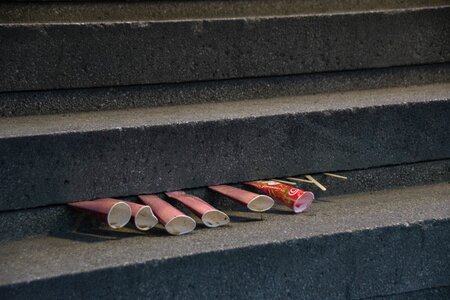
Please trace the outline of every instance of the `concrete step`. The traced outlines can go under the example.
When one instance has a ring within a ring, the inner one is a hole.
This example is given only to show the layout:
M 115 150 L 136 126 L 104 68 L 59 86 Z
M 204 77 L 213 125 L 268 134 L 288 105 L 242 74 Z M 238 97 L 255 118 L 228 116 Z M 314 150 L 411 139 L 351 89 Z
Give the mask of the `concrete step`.
M 49 0 L 30 1 L 22 0 L 9 0 L 0 3 L 0 23 L 50 23 L 91 22 L 132 21 L 200 19 L 249 17 L 256 16 L 266 16 L 322 14 L 376 10 L 414 8 L 419 8 L 449 4 L 448 0 L 420 0 L 386 1 L 328 0 L 261 0 L 257 1 L 247 0 L 232 1 L 222 0 L 207 0 L 173 1 L 169 0 L 151 1 L 125 1 Z
M 155 232 L 140 235 L 124 232 L 109 232 L 86 234 L 74 233 L 63 236 L 45 236 L 0 243 L 0 294 L 6 299 L 101 298 L 116 298 L 149 297 L 161 299 L 198 298 L 234 298 L 358 299 L 377 298 L 402 299 L 445 298 L 450 292 L 450 184 L 433 185 L 318 199 L 306 214 L 293 215 L 280 206 L 256 219 L 230 223 L 227 227 L 215 229 L 200 228 L 188 236 L 172 237 Z
M 327 191 L 322 191 L 314 185 L 303 183 L 298 183 L 297 187 L 314 192 L 316 198 L 327 197 L 355 193 L 371 192 L 401 187 L 434 184 L 444 182 L 450 183 L 450 160 L 433 161 L 348 171 L 339 172 L 340 175 L 348 176 L 348 180 L 340 180 L 320 174 L 311 174 L 322 184 L 327 187 Z M 96 231 L 101 224 L 90 218 L 73 211 L 65 205 L 54 205 L 45 207 L 0 212 L 0 242 L 5 241 L 21 239 L 38 235 L 48 234 L 56 236 L 70 232 L 76 231 L 80 233 Z M 215 206 L 224 209 L 241 218 L 253 218 L 260 216 L 250 212 L 243 207 L 203 187 L 186 190 L 190 194 L 194 194 L 206 200 Z M 158 195 L 195 219 L 198 219 L 184 207 L 173 201 L 162 193 Z M 135 195 L 122 198 L 128 201 L 140 202 Z M 240 184 L 235 185 L 240 188 L 255 191 L 247 186 Z M 303 177 L 303 174 L 296 177 Z
M 348 170 L 450 158 L 450 121 L 449 83 L 428 85 L 271 99 L 150 108 L 144 109 L 61 115 L 0 118 L 0 178 L 3 183 L 0 188 L 0 211 L 44 206 L 100 197 L 123 196 L 158 192 L 256 179 L 341 170 Z
M 202 103 L 274 98 L 278 97 L 297 96 L 310 94 L 340 92 L 355 90 L 369 89 L 450 82 L 450 63 L 437 64 L 360 70 L 271 77 L 237 79 L 169 84 L 137 85 L 100 88 L 67 89 L 36 91 L 6 92 L 0 93 L 0 117 L 66 113 L 89 111 L 99 111 L 119 109 Z
M 286 9 L 292 9 L 292 14 L 281 9 L 278 13 L 266 15 L 276 3 L 259 13 L 255 6 L 265 6 L 255 1 L 243 1 L 254 5 L 236 15 L 233 9 L 219 17 L 210 10 L 200 12 L 200 19 L 193 19 L 183 15 L 177 17 L 178 12 L 169 13 L 167 19 L 150 16 L 151 19 L 128 20 L 124 9 L 117 9 L 121 21 L 97 20 L 83 19 L 89 8 L 73 12 L 74 19 L 63 12 L 60 20 L 48 19 L 54 12 L 50 6 L 49 11 L 35 14 L 7 8 L 0 27 L 0 68 L 4 75 L 0 77 L 0 91 L 38 90 L 185 82 L 237 78 L 284 75 L 448 62 L 450 58 L 449 26 L 447 21 L 450 17 L 450 7 L 437 1 L 424 6 L 425 1 L 403 1 L 391 6 L 386 0 L 378 9 L 369 5 L 363 11 L 347 9 L 360 1 L 349 1 L 342 10 L 340 2 L 335 1 L 330 11 L 323 1 L 319 1 L 314 13 L 300 14 L 308 4 L 284 5 Z M 365 6 L 370 2 L 364 1 L 359 6 Z M 43 17 L 44 23 L 37 22 Z M 161 9 L 157 14 L 168 10 Z

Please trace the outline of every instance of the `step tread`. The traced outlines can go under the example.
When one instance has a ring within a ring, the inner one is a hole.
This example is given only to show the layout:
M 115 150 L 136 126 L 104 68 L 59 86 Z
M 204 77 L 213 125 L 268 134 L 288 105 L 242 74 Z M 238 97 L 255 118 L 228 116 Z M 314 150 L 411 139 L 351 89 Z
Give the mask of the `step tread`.
M 434 184 L 450 181 L 450 159 L 391 166 L 338 172 L 338 174 L 347 176 L 347 180 L 341 180 L 321 174 L 312 174 L 320 183 L 327 187 L 327 191 L 322 191 L 313 184 L 297 183 L 298 188 L 313 192 L 316 197 L 326 197 L 357 193 L 365 193 L 402 187 Z M 98 227 L 98 223 L 90 221 L 89 217 L 82 217 L 65 205 L 52 205 L 43 207 L 0 212 L 0 242 L 23 239 L 29 237 L 48 234 L 53 235 L 63 232 L 71 232 L 76 227 L 78 231 L 87 230 Z M 230 210 L 246 210 L 242 206 L 216 194 L 204 187 L 195 189 L 188 189 L 187 192 L 209 201 L 213 206 L 224 207 Z M 127 200 L 138 201 L 137 197 L 126 197 Z M 303 178 L 305 174 L 299 174 L 294 177 Z M 247 188 L 240 184 L 236 187 Z
M 201 228 L 188 235 L 180 237 L 171 237 L 154 230 L 147 235 L 132 235 L 103 232 L 110 235 L 110 240 L 75 232 L 64 236 L 44 236 L 17 241 L 5 242 L 0 245 L 1 274 L 0 279 L 0 286 L 36 281 L 61 276 L 134 265 L 138 268 L 145 263 L 157 264 L 162 261 L 209 253 L 213 256 L 221 256 L 228 251 L 271 244 L 278 244 L 301 239 L 307 243 L 313 239 L 345 233 L 356 232 L 363 234 L 375 228 L 388 227 L 407 228 L 413 224 L 427 221 L 450 220 L 450 183 L 402 188 L 371 193 L 356 194 L 316 199 L 310 211 L 299 215 L 288 213 L 284 207 L 277 206 L 271 212 L 262 215 L 263 221 L 259 221 L 259 214 L 246 214 L 246 216 L 254 218 L 254 222 L 233 222 L 225 228 L 213 229 Z
M 117 130 L 129 128 L 169 125 L 239 119 L 248 119 L 271 116 L 339 110 L 353 109 L 410 103 L 439 101 L 450 99 L 450 83 L 440 83 L 427 85 L 390 88 L 323 94 L 253 100 L 185 105 L 108 111 L 53 115 L 43 115 L 20 117 L 0 118 L 0 139 L 5 138 L 41 135 L 64 134 L 75 132 L 83 132 L 109 130 Z
M 423 85 L 450 81 L 450 63 L 409 66 L 402 67 L 358 70 L 354 71 L 332 72 L 286 76 L 280 76 L 183 83 L 123 86 L 100 88 L 66 89 L 59 90 L 29 91 L 0 93 L 0 117 L 55 114 L 124 109 L 128 108 L 151 107 L 172 105 L 235 101 L 253 99 L 265 99 L 273 97 L 290 97 L 304 95 L 362 90 L 415 85 Z
M 104 197 L 115 197 L 199 187 L 216 184 L 233 183 L 264 178 L 273 178 L 302 174 L 349 170 L 450 158 L 449 138 L 450 124 L 448 117 L 450 100 L 449 83 L 418 86 L 260 100 L 179 106 L 60 115 L 4 118 L 0 120 L 0 178 L 4 184 L 0 188 L 0 211 L 43 206 Z

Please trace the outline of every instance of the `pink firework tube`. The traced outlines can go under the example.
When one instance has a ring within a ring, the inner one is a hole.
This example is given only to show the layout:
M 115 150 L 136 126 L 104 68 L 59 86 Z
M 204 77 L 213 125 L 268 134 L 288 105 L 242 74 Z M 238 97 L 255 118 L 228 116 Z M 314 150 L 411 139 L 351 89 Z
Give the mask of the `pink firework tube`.
M 171 205 L 157 196 L 153 195 L 138 195 L 139 199 L 151 207 L 153 211 L 161 223 L 164 225 L 167 232 L 173 235 L 180 235 L 188 233 L 194 230 L 196 226 L 196 222 L 190 217 L 186 215 Z
M 294 210 L 295 213 L 300 213 L 307 209 L 312 203 L 314 199 L 314 194 L 311 192 L 305 191 L 274 181 L 256 181 L 252 182 L 248 182 L 244 183 L 257 188 L 286 206 Z
M 198 197 L 191 195 L 187 194 L 182 191 L 176 191 L 172 192 L 166 192 L 167 196 L 180 202 L 191 210 L 194 214 L 198 216 L 207 227 L 216 227 L 225 225 L 229 223 L 230 221 L 229 217 L 224 213 L 218 210 L 202 199 Z
M 220 185 L 216 186 L 209 186 L 210 189 L 215 191 L 240 203 L 247 206 L 247 208 L 253 211 L 258 212 L 263 212 L 269 210 L 274 204 L 274 200 L 268 196 L 264 195 L 261 195 L 234 187 L 225 185 Z
M 131 210 L 131 219 L 134 223 L 137 229 L 144 231 L 146 231 L 154 227 L 158 222 L 158 220 L 154 214 L 150 206 L 126 201 L 123 201 L 130 206 Z
M 122 201 L 110 198 L 105 198 L 92 201 L 87 201 L 68 203 L 68 205 L 80 211 L 84 212 L 93 216 L 108 224 L 112 228 L 116 229 L 125 226 L 129 221 L 131 217 L 131 209 L 129 205 Z

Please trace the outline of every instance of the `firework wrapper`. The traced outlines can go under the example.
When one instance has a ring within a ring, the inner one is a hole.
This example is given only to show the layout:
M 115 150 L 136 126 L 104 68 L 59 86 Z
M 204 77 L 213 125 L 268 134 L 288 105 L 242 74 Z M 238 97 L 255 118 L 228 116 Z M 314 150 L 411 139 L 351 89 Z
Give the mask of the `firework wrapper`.
M 146 231 L 152 228 L 158 223 L 158 219 L 157 218 L 154 214 L 150 206 L 126 201 L 123 201 L 130 206 L 131 210 L 131 218 L 135 225 L 137 229 L 144 231 Z
M 254 187 L 262 191 L 276 200 L 280 202 L 286 206 L 294 210 L 295 213 L 300 213 L 307 209 L 312 203 L 314 199 L 314 194 L 310 192 L 301 190 L 285 184 L 274 181 L 255 181 L 253 182 L 248 182 L 244 183 Z
M 78 202 L 68 203 L 69 206 L 95 217 L 100 220 L 108 224 L 112 228 L 116 229 L 125 226 L 129 221 L 131 217 L 131 209 L 129 205 L 122 201 L 110 198 L 105 198 L 92 201 L 84 201 Z
M 194 214 L 198 216 L 207 227 L 216 227 L 225 225 L 229 223 L 230 221 L 229 217 L 224 213 L 218 210 L 202 199 L 198 197 L 188 194 L 182 191 L 176 191 L 172 192 L 167 192 L 166 194 L 167 196 L 180 202 L 191 210 Z
M 251 211 L 261 212 L 269 210 L 274 204 L 273 199 L 265 195 L 261 195 L 251 192 L 230 186 L 224 185 L 220 185 L 216 186 L 209 186 L 210 189 L 215 191 L 239 203 L 247 206 Z
M 150 206 L 160 222 L 164 225 L 167 232 L 173 235 L 180 235 L 188 233 L 194 230 L 196 226 L 196 222 L 192 218 L 188 216 L 157 196 L 153 195 L 139 195 L 138 198 L 146 204 Z

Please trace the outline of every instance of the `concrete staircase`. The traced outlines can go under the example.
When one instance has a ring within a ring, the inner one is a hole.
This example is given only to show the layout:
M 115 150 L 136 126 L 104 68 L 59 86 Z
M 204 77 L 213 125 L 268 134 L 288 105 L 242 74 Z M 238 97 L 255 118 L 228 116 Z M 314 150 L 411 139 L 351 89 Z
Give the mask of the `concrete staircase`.
M 444 299 L 450 295 L 450 7 L 448 1 L 317 1 L 185 1 L 97 2 L 47 1 L 16 1 L 0 4 L 0 175 L 0 297 L 5 298 L 149 298 L 187 298 Z M 189 236 L 169 237 L 159 227 L 146 235 L 129 228 L 115 232 L 66 208 L 66 202 L 116 196 L 134 201 L 139 193 L 157 193 L 178 189 L 188 189 L 230 213 L 232 224 L 220 229 L 200 228 Z M 308 185 L 300 186 L 314 191 L 318 199 L 308 213 L 293 216 L 281 207 L 263 215 L 246 212 L 203 188 L 208 185 L 293 176 L 314 173 L 329 189 L 323 193 Z M 326 171 L 346 174 L 350 180 L 338 181 L 319 175 Z
M 450 185 L 446 183 L 424 187 L 416 187 L 373 193 L 324 198 L 316 202 L 310 211 L 302 215 L 293 215 L 280 207 L 260 218 L 247 216 L 247 222 L 235 222 L 232 226 L 212 230 L 201 228 L 191 235 L 170 238 L 161 231 L 141 235 L 128 232 L 111 233 L 104 229 L 81 234 L 52 235 L 4 243 L 0 249 L 3 269 L 1 292 L 5 298 L 122 298 L 283 298 L 358 299 L 399 294 L 406 298 L 428 299 L 433 295 L 437 299 L 444 299 L 449 292 L 450 264 L 450 211 L 449 207 Z

